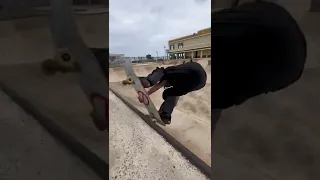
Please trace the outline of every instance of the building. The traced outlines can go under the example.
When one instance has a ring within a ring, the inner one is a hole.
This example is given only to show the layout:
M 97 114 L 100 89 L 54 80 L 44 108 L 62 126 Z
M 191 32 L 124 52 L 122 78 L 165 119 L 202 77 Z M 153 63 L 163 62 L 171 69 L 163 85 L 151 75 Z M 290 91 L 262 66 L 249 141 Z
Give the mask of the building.
M 169 47 L 168 54 L 171 60 L 172 59 L 178 59 L 199 58 L 211 58 L 211 28 L 206 28 L 208 29 L 203 29 L 198 31 L 198 32 L 191 35 L 186 36 L 171 40 L 170 39 L 168 43 Z

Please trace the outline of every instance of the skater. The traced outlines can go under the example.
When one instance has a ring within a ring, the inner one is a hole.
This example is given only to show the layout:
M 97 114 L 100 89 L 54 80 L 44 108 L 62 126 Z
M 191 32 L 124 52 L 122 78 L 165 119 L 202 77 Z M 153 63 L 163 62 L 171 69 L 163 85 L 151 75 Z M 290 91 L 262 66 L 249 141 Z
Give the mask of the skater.
M 162 97 L 164 100 L 159 110 L 160 116 L 165 124 L 171 124 L 171 116 L 174 109 L 180 96 L 188 94 L 189 92 L 196 91 L 202 88 L 206 85 L 207 75 L 205 71 L 202 66 L 198 63 L 194 62 L 187 62 L 180 65 L 167 67 L 167 68 L 157 68 L 150 74 L 146 77 L 139 77 L 142 84 L 144 88 L 152 87 L 148 91 L 149 96 L 164 86 L 165 89 L 162 95 Z

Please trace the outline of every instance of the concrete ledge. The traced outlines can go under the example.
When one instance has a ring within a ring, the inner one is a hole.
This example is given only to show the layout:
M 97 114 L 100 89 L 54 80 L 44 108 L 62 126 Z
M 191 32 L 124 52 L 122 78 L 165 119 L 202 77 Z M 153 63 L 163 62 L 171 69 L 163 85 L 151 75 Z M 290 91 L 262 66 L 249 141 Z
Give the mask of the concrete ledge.
M 156 124 L 150 120 L 149 116 L 147 116 L 141 112 L 126 100 L 119 94 L 115 92 L 112 88 L 108 89 L 113 93 L 126 105 L 139 116 L 152 128 L 158 133 L 169 143 L 184 156 L 188 160 L 204 174 L 210 179 L 212 178 L 212 174 L 211 169 L 208 165 L 199 158 L 188 149 L 179 142 L 173 137 Z
M 56 124 L 50 119 L 44 115 L 39 111 L 30 103 L 14 91 L 1 82 L 0 84 L 0 89 L 4 91 L 11 99 L 26 111 L 26 113 L 30 115 L 38 121 L 40 125 L 41 125 L 52 135 L 66 146 L 69 150 L 75 154 L 95 172 L 103 179 L 108 179 L 109 164 L 101 159 L 95 154 L 69 134 Z

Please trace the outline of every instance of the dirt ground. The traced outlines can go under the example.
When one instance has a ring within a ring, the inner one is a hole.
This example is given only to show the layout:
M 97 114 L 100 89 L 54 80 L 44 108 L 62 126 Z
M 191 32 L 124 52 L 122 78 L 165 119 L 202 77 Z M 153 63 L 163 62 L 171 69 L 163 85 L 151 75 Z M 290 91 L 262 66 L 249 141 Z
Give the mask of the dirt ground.
M 148 125 L 137 114 L 131 110 L 115 95 L 109 90 L 109 120 L 110 124 L 109 133 L 109 144 L 110 148 L 109 153 L 110 154 L 109 165 L 110 174 L 109 179 L 115 180 L 122 179 L 133 179 L 131 180 L 152 179 L 179 180 L 203 180 L 208 179 L 195 167 L 189 164 L 188 160 L 184 158 L 180 152 L 176 151 L 172 145 L 167 142 L 163 137 L 156 132 Z

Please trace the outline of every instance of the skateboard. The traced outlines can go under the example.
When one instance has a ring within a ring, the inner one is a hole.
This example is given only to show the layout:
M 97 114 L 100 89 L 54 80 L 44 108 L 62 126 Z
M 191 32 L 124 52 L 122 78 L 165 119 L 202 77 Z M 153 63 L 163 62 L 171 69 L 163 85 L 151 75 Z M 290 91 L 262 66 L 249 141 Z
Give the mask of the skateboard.
M 73 67 L 75 62 L 79 65 L 80 71 L 77 75 L 80 86 L 93 108 L 93 112 L 90 114 L 95 125 L 100 131 L 108 130 L 108 111 L 109 113 L 108 104 L 109 103 L 108 96 L 108 84 L 104 73 L 98 61 L 87 46 L 78 31 L 73 16 L 71 8 L 71 1 L 61 0 L 51 0 L 51 33 L 54 41 L 55 53 L 55 60 L 57 60 L 57 64 L 56 66 L 68 69 Z
M 163 126 L 167 125 L 161 120 L 161 118 L 156 108 L 148 95 L 146 91 L 143 87 L 139 78 L 135 74 L 133 69 L 131 60 L 126 60 L 124 67 L 127 77 L 127 79 L 123 81 L 123 84 L 131 84 L 136 91 L 141 100 L 142 99 L 144 99 L 140 102 L 144 104 L 149 113 L 150 118 L 154 121 L 152 122 L 156 122 L 161 125 Z
M 42 68 L 43 72 L 47 75 L 53 75 L 57 72 L 67 73 L 68 72 L 76 72 L 77 68 L 77 64 L 75 59 L 74 56 L 71 56 L 71 53 L 67 47 L 61 48 L 59 48 L 55 47 L 55 54 L 53 58 L 47 59 L 42 62 Z

